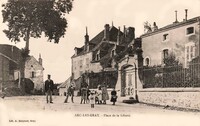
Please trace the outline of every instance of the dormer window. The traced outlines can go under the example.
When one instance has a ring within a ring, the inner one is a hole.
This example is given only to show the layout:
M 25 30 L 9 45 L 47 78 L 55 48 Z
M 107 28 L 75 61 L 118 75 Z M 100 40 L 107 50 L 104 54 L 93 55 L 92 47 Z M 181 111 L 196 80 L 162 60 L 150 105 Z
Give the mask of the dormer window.
M 100 50 L 98 50 L 98 52 L 96 54 L 96 59 L 95 57 L 96 61 L 98 61 L 100 60 Z
M 194 34 L 194 27 L 188 27 L 186 30 L 186 35 L 189 35 Z
M 112 50 L 111 55 L 112 58 L 115 54 L 115 50 Z
M 96 58 L 97 61 L 100 60 L 99 53 L 98 55 L 97 53 Z

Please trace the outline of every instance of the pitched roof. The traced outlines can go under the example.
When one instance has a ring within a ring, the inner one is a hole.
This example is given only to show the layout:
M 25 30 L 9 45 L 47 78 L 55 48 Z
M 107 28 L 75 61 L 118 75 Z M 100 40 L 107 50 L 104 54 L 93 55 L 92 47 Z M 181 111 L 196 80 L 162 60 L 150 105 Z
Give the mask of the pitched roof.
M 6 57 L 16 62 L 17 63 L 19 63 L 21 58 L 22 58 L 21 54 L 21 50 L 15 46 L 6 44 L 0 44 L 0 53 Z
M 57 87 L 59 88 L 65 88 L 70 85 L 71 77 L 69 77 L 65 82 L 61 83 L 62 84 Z
M 92 48 L 91 47 L 89 51 L 94 51 L 95 49 L 93 48 L 97 48 L 97 46 L 101 45 L 102 41 L 104 37 L 104 30 L 102 30 L 102 31 L 89 41 L 89 45 L 90 44 L 96 45 Z M 111 32 L 109 32 L 110 36 L 109 35 L 110 39 L 109 41 L 113 42 L 117 42 L 118 29 L 116 27 L 112 26 L 109 31 Z M 83 50 L 79 52 L 76 56 L 78 56 L 82 55 L 86 53 L 84 49 L 84 45 L 80 48 Z M 71 56 L 74 57 L 75 57 L 75 55 Z
M 26 62 L 27 62 L 32 59 L 40 66 L 43 68 L 43 66 L 38 62 L 40 61 L 36 60 L 37 59 L 33 56 L 29 56 L 26 58 Z
M 143 37 L 149 36 L 160 32 L 161 32 L 165 30 L 171 29 L 185 25 L 187 25 L 193 23 L 198 22 L 198 21 L 200 18 L 200 16 L 190 19 L 186 20 L 188 21 L 184 21 L 176 23 L 170 24 L 158 29 L 158 30 L 153 31 L 148 33 L 146 33 L 140 36 Z

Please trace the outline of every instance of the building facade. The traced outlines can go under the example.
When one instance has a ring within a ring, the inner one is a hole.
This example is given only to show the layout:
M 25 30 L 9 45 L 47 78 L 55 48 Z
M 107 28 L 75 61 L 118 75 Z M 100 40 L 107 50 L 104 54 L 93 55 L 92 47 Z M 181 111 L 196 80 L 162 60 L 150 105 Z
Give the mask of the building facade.
M 3 44 L 1 44 L 0 47 L 0 91 L 2 91 L 7 88 L 10 87 L 20 87 L 20 81 L 18 82 L 19 84 L 17 85 L 16 86 L 16 81 L 20 78 L 22 78 L 22 72 L 24 73 L 24 77 L 29 79 L 33 81 L 34 85 L 34 88 L 38 90 L 43 89 L 43 71 L 44 69 L 42 65 L 42 59 L 40 55 L 38 62 L 33 56 L 28 56 L 26 59 L 25 63 L 25 67 L 23 71 L 22 66 L 23 62 L 22 57 L 22 51 L 18 48 L 15 46 Z
M 34 89 L 39 90 L 43 89 L 44 88 L 43 73 L 44 69 L 42 65 L 42 60 L 41 55 L 39 55 L 39 59 L 37 61 L 33 56 L 29 56 L 26 60 L 25 65 L 24 75 L 25 73 L 25 78 L 28 78 L 32 80 L 34 84 Z
M 152 31 L 142 35 L 141 37 L 142 41 L 142 46 L 144 61 L 144 66 L 149 66 L 160 65 L 160 64 L 164 65 L 164 59 L 173 53 L 176 57 L 176 58 L 186 69 L 189 65 L 189 61 L 190 63 L 194 58 L 199 56 L 200 55 L 200 51 L 199 45 L 200 41 L 200 20 L 199 22 L 200 17 L 196 17 L 188 20 L 186 17 L 182 22 L 175 21 L 174 23 L 158 29 L 152 30 Z
M 20 62 L 22 57 L 21 58 L 21 53 L 20 49 L 19 49 L 16 47 L 11 45 L 1 44 L 0 45 L 0 91 L 3 91 L 6 87 L 10 87 L 9 86 L 14 84 L 14 80 L 16 79 L 16 76 L 20 77 L 19 70 L 20 72 L 19 66 Z
M 91 87 L 92 88 L 96 88 L 97 84 L 105 83 L 112 87 L 116 85 L 117 77 L 117 69 L 116 64 L 117 66 L 116 58 L 122 58 L 118 55 L 123 52 L 124 52 L 135 37 L 135 30 L 132 26 L 127 28 L 124 26 L 123 32 L 118 28 L 114 26 L 110 26 L 109 24 L 106 24 L 103 30 L 93 38 L 89 41 L 89 36 L 86 28 L 85 43 L 81 48 L 75 47 L 75 54 L 71 57 L 72 61 L 72 79 L 77 80 L 83 75 L 87 75 L 85 80 Z M 113 79 L 113 81 L 110 80 Z
M 141 80 L 143 88 L 139 90 L 138 96 L 140 102 L 151 104 L 155 104 L 159 105 L 176 107 L 194 109 L 200 109 L 200 104 L 199 100 L 200 94 L 200 35 L 200 17 L 196 17 L 191 19 L 187 19 L 187 8 L 184 20 L 179 22 L 176 17 L 175 22 L 164 27 L 160 28 L 154 25 L 156 28 L 152 28 L 146 33 L 141 36 L 142 43 L 143 59 L 143 67 L 140 72 L 142 75 Z

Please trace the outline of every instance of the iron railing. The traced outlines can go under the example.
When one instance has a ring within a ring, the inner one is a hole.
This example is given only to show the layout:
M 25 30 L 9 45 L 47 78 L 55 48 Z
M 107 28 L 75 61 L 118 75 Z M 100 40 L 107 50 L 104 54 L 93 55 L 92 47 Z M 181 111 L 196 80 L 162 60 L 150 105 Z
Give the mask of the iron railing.
M 142 73 L 142 80 L 144 88 L 158 88 L 177 87 L 200 87 L 200 63 L 193 63 L 189 65 L 188 68 L 184 68 L 182 65 L 172 66 L 167 66 L 161 67 L 159 66 L 155 67 L 151 67 L 143 68 Z

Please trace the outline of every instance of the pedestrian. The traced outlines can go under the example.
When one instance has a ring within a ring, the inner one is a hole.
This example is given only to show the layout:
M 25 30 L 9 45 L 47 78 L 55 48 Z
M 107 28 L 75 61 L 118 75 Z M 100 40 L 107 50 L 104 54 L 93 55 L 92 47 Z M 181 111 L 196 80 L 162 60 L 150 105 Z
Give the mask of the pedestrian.
M 113 105 L 115 105 L 115 103 L 117 100 L 117 93 L 114 87 L 113 90 L 111 92 L 111 102 L 113 102 L 112 106 Z
M 46 100 L 48 104 L 49 100 L 48 97 L 50 97 L 50 103 L 53 103 L 52 98 L 52 96 L 54 84 L 53 80 L 51 80 L 51 75 L 48 75 L 48 78 L 45 82 L 45 86 Z
M 98 103 L 99 104 L 103 103 L 102 102 L 102 94 L 101 85 L 98 85 L 97 91 Z
M 106 104 L 106 100 L 109 100 L 109 97 L 107 89 L 105 82 L 102 87 L 102 100 L 103 104 Z
M 68 101 L 68 97 L 71 96 L 71 102 L 74 103 L 74 101 L 73 100 L 75 87 L 73 83 L 71 83 L 69 87 L 67 89 L 66 98 L 64 102 L 65 103 L 69 102 Z
M 85 82 L 84 81 L 81 85 L 81 103 L 80 103 L 81 105 L 83 101 L 84 104 L 87 103 L 87 94 L 88 84 Z
M 95 100 L 95 96 L 94 92 L 91 92 L 89 98 L 91 106 L 91 108 L 94 108 Z
M 87 102 L 88 104 L 90 100 L 89 97 L 91 93 L 90 89 L 88 87 L 87 89 Z

